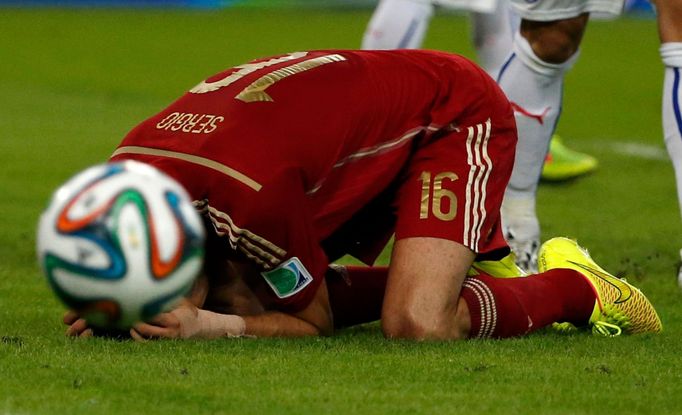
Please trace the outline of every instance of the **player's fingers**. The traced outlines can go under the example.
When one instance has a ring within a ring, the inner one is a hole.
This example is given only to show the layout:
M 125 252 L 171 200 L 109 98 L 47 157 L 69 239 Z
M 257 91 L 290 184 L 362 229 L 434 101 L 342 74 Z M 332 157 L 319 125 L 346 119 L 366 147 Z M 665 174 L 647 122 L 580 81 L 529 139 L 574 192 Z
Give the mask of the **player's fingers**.
M 132 328 L 140 335 L 144 338 L 148 339 L 155 338 L 169 338 L 173 337 L 169 330 L 165 327 L 161 327 L 145 323 L 138 323 Z
M 133 339 L 138 342 L 147 342 L 148 340 L 143 337 L 133 328 L 130 329 L 130 334 Z
M 78 336 L 88 328 L 87 323 L 84 319 L 79 318 L 68 327 L 66 333 L 67 336 Z
M 79 336 L 79 337 L 86 338 L 93 337 L 94 334 L 92 329 L 88 328 L 87 327 Z
M 66 311 L 63 317 L 63 320 L 64 324 L 70 325 L 74 323 L 79 318 L 78 314 L 71 310 L 67 310 L 69 311 Z
M 173 327 L 177 322 L 177 318 L 169 313 L 160 313 L 148 322 L 152 324 L 161 327 Z

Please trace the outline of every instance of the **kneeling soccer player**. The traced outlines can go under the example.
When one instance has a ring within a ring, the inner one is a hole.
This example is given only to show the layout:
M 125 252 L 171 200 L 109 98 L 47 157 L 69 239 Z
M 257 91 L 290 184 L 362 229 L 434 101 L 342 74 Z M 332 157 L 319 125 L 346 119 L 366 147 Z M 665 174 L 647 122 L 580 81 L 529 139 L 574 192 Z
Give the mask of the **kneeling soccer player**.
M 337 326 L 366 320 L 373 309 L 381 319 L 383 333 L 389 338 L 438 339 L 518 336 L 558 321 L 592 326 L 605 333 L 661 331 L 661 323 L 652 306 L 637 289 L 605 273 L 573 241 L 557 238 L 544 246 L 541 258 L 544 273 L 524 278 L 495 279 L 480 271 L 476 277 L 465 278 L 474 260 L 500 259 L 509 252 L 500 228 L 500 206 L 514 161 L 516 129 L 512 107 L 494 81 L 472 62 L 456 55 L 424 51 L 313 51 L 277 56 L 235 67 L 203 81 L 166 109 L 134 128 L 115 151 L 110 161 L 133 159 L 152 165 L 178 180 L 189 192 L 211 231 L 205 271 L 188 302 L 148 323 L 140 323 L 130 331 L 134 338 L 213 338 L 223 336 L 282 336 L 327 335 Z M 346 268 L 356 284 L 341 302 L 343 284 L 327 282 L 330 262 L 347 253 L 371 264 L 394 231 L 395 241 L 389 268 Z M 88 333 L 85 321 L 67 312 L 68 335 Z M 370 310 L 363 316 L 348 316 L 348 303 L 357 298 L 357 309 Z M 378 283 L 367 289 L 381 296 L 364 296 L 362 277 Z

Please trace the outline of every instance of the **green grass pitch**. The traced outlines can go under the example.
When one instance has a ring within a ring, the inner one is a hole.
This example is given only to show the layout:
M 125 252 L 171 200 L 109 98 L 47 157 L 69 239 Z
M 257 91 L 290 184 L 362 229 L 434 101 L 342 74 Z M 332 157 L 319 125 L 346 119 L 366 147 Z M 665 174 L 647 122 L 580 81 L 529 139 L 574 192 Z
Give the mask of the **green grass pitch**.
M 228 10 L 224 11 L 27 10 L 1 9 L 0 22 L 0 414 L 80 414 L 87 413 L 202 414 L 305 414 L 471 414 L 577 414 L 682 413 L 682 296 L 675 282 L 682 231 L 674 188 L 673 173 L 662 143 L 660 121 L 660 88 L 663 72 L 653 20 L 626 20 L 592 23 L 587 31 L 580 61 L 568 76 L 560 131 L 570 146 L 597 155 L 601 163 L 598 173 L 565 185 L 542 185 L 538 203 L 545 237 L 560 234 L 579 238 L 606 269 L 629 276 L 647 293 L 660 312 L 666 330 L 661 335 L 603 339 L 584 334 L 568 336 L 543 333 L 513 340 L 448 343 L 387 342 L 375 324 L 345 331 L 332 338 L 293 340 L 253 339 L 135 343 L 100 339 L 83 341 L 64 338 L 60 320 L 63 309 L 50 292 L 36 264 L 34 250 L 36 220 L 53 189 L 73 173 L 104 160 L 127 131 L 210 74 L 257 57 L 307 48 L 357 48 L 370 12 Z M 456 51 L 472 56 L 466 18 L 442 15 L 435 20 L 426 45 L 430 48 Z

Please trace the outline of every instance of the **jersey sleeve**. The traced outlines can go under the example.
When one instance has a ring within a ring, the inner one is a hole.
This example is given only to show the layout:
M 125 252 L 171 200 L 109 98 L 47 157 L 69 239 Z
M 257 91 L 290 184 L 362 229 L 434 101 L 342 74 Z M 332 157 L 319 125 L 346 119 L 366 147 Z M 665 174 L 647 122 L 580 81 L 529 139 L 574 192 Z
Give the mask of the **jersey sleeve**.
M 273 302 L 283 311 L 297 311 L 303 309 L 310 303 L 321 283 L 328 264 L 328 259 L 321 246 L 313 225 L 313 217 L 300 180 L 296 174 L 285 173 L 276 175 L 272 182 L 264 184 L 260 191 L 236 195 L 228 191 L 210 195 L 206 209 L 217 233 L 224 237 L 228 237 L 232 248 L 251 261 L 259 268 L 260 274 L 269 287 L 269 294 Z

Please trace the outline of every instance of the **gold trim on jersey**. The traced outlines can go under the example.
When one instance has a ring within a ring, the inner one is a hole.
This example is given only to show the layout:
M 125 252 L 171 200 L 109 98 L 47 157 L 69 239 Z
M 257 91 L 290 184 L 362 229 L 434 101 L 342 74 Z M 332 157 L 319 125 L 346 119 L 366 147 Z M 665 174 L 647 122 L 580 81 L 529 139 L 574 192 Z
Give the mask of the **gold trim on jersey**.
M 192 203 L 195 209 L 201 214 L 206 214 L 208 210 L 208 201 L 207 199 L 203 199 L 201 200 L 194 200 Z
M 401 146 L 425 130 L 432 132 L 436 131 L 440 128 L 432 125 L 427 126 L 421 126 L 409 130 L 399 137 L 393 140 L 378 144 L 374 146 L 361 149 L 355 153 L 348 155 L 336 163 L 332 168 L 338 168 L 352 161 L 385 152 Z
M 333 54 L 310 59 L 284 67 L 262 76 L 242 90 L 235 98 L 247 103 L 254 102 L 273 102 L 273 98 L 264 91 L 277 82 L 287 77 L 327 64 L 346 60 L 346 58 L 338 54 Z
M 221 79 L 213 82 L 203 81 L 194 87 L 189 91 L 190 93 L 201 94 L 218 90 L 229 85 L 258 70 L 274 65 L 301 58 L 307 56 L 308 52 L 294 52 L 283 56 L 277 57 L 264 61 L 246 63 L 235 67 L 236 71 Z
M 112 156 L 113 157 L 123 154 L 133 154 L 157 156 L 177 159 L 202 166 L 219 172 L 228 176 L 257 191 L 261 189 L 262 185 L 244 174 L 234 169 L 213 160 L 198 156 L 184 153 L 147 147 L 137 146 L 125 146 L 117 149 Z
M 209 205 L 207 201 L 202 206 L 195 201 L 195 205 L 200 211 L 208 216 L 215 228 L 216 232 L 219 236 L 227 236 L 232 248 L 241 252 L 246 256 L 267 270 L 271 269 L 279 265 L 287 254 L 285 250 L 248 230 L 238 227 L 227 213 L 221 211 Z
M 339 168 L 351 162 L 364 158 L 373 156 L 380 153 L 390 151 L 403 145 L 422 132 L 427 130 L 427 134 L 437 132 L 442 128 L 434 123 L 427 126 L 420 126 L 409 130 L 397 138 L 389 141 L 378 144 L 374 146 L 361 149 L 355 153 L 349 155 L 336 162 L 332 167 L 332 169 Z M 316 193 L 323 185 L 326 177 L 319 180 L 312 188 L 305 193 L 309 195 Z

